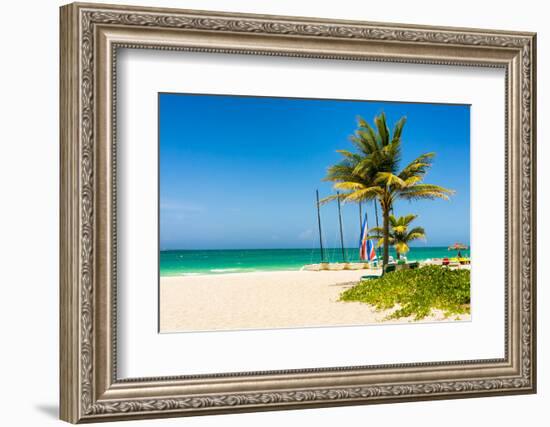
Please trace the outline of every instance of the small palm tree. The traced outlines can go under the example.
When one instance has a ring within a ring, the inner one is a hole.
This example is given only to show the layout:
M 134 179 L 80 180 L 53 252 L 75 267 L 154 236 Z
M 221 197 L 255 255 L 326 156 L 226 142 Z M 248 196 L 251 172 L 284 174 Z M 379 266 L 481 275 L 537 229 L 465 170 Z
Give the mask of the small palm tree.
M 397 259 L 400 259 L 401 255 L 405 255 L 409 250 L 409 242 L 421 239 L 425 239 L 425 231 L 423 227 L 415 227 L 409 230 L 408 226 L 419 216 L 410 214 L 396 218 L 393 214 L 389 216 L 389 221 L 390 225 L 388 239 L 387 237 L 388 244 L 394 247 L 397 255 Z M 386 240 L 383 232 L 383 228 L 379 227 L 374 227 L 369 230 L 369 238 L 378 239 L 378 247 L 384 244 Z
M 373 200 L 379 200 L 383 217 L 383 264 L 387 265 L 389 257 L 389 245 L 388 241 L 390 222 L 389 217 L 394 202 L 398 199 L 412 200 L 427 199 L 443 199 L 447 200 L 454 191 L 437 185 L 423 183 L 424 178 L 432 163 L 435 153 L 426 153 L 421 155 L 399 171 L 399 165 L 401 158 L 402 131 L 406 120 L 403 116 L 395 125 L 391 135 L 387 125 L 384 113 L 374 118 L 376 131 L 362 118 L 358 119 L 359 128 L 350 139 L 357 149 L 357 153 L 344 150 L 337 150 L 345 159 L 329 168 L 325 180 L 335 182 L 334 188 L 344 192 L 338 195 L 325 198 L 322 202 L 326 202 L 339 198 L 344 202 L 358 202 Z

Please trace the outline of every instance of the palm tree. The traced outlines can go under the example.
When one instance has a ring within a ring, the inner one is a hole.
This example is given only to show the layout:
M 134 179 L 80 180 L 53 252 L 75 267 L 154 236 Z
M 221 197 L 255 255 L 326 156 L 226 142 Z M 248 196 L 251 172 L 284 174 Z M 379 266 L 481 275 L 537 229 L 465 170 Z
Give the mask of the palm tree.
M 397 218 L 393 215 L 389 216 L 390 227 L 388 237 L 388 244 L 394 247 L 397 255 L 398 260 L 402 254 L 405 255 L 409 250 L 409 242 L 420 239 L 425 239 L 425 231 L 423 227 L 415 227 L 409 230 L 408 227 L 412 221 L 416 219 L 417 215 L 411 214 Z M 383 229 L 379 227 L 374 227 L 369 230 L 369 238 L 373 238 L 378 239 L 378 246 L 383 245 L 386 239 L 383 234 Z
M 358 128 L 355 133 L 350 139 L 358 151 L 337 150 L 345 158 L 340 162 L 330 167 L 324 180 L 334 182 L 334 188 L 343 192 L 338 195 L 325 198 L 324 203 L 339 197 L 343 202 L 359 202 L 373 200 L 379 201 L 383 217 L 383 235 L 384 239 L 383 252 L 383 264 L 387 265 L 389 256 L 389 244 L 388 240 L 390 223 L 389 217 L 394 202 L 398 199 L 412 200 L 427 199 L 447 199 L 454 191 L 432 184 L 425 184 L 423 180 L 432 163 L 435 153 L 431 152 L 419 156 L 399 171 L 399 165 L 401 158 L 402 133 L 406 118 L 402 117 L 395 125 L 391 135 L 387 125 L 385 114 L 383 113 L 374 118 L 376 131 L 362 118 L 358 117 Z

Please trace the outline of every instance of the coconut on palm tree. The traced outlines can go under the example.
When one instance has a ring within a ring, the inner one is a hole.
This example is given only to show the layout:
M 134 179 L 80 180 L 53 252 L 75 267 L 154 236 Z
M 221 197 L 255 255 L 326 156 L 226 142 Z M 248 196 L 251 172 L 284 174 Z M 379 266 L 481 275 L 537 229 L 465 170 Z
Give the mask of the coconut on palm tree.
M 358 118 L 358 128 L 354 135 L 350 138 L 357 151 L 337 150 L 343 157 L 342 161 L 329 168 L 325 180 L 335 182 L 334 188 L 343 192 L 338 195 L 325 198 L 324 202 L 339 198 L 345 202 L 360 202 L 372 200 L 378 200 L 382 211 L 383 221 L 383 264 L 387 265 L 389 256 L 389 241 L 390 213 L 395 201 L 399 199 L 411 200 L 428 199 L 446 199 L 454 192 L 438 185 L 424 183 L 423 180 L 432 163 L 435 153 L 426 153 L 419 156 L 402 169 L 399 168 L 401 160 L 402 134 L 406 119 L 402 117 L 395 125 L 391 134 L 387 125 L 385 114 L 383 113 L 374 118 L 376 131 L 363 118 Z
M 409 225 L 419 216 L 412 214 L 404 216 L 396 217 L 393 215 L 389 215 L 389 233 L 387 239 L 389 245 L 394 247 L 397 255 L 397 259 L 400 259 L 401 255 L 405 255 L 410 250 L 409 243 L 414 240 L 425 239 L 425 231 L 423 227 L 415 227 L 409 230 Z M 374 227 L 369 230 L 369 238 L 378 239 L 378 246 L 384 245 L 387 237 L 384 237 L 383 228 L 379 227 Z

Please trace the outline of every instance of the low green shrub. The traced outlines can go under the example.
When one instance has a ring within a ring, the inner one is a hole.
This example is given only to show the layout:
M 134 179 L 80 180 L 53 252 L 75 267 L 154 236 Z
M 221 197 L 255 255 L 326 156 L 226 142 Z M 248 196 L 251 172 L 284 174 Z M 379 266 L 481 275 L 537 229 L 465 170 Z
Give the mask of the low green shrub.
M 415 315 L 415 319 L 419 320 L 429 315 L 432 309 L 439 309 L 444 311 L 446 315 L 470 313 L 470 270 L 452 270 L 446 267 L 438 266 L 426 266 L 416 269 L 409 269 L 388 273 L 380 278 L 363 280 L 357 285 L 343 292 L 340 297 L 340 301 L 357 301 L 370 304 L 381 310 L 390 309 L 399 304 L 399 308 L 387 318 L 399 318 Z

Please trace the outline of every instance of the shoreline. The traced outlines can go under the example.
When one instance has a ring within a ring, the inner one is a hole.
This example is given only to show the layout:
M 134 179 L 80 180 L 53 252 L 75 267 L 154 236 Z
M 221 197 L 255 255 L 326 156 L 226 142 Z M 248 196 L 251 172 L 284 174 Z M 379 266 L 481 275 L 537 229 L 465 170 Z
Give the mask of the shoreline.
M 237 275 L 270 273 L 303 272 L 307 271 L 314 272 L 349 271 L 364 272 L 365 275 L 374 273 L 381 270 L 378 268 L 349 268 L 333 269 L 329 268 L 325 269 L 308 269 L 309 266 L 315 266 L 319 264 L 309 264 L 295 269 L 291 268 L 273 269 L 268 269 L 264 270 L 260 269 L 254 270 L 248 270 L 241 268 L 235 268 L 219 269 L 219 272 L 210 270 L 210 272 L 184 272 L 177 274 L 163 275 L 161 272 L 158 277 L 162 279 L 169 278 L 202 277 L 216 277 L 232 275 Z M 428 265 L 437 265 L 442 259 L 428 259 L 416 261 L 412 260 L 408 262 L 418 262 L 421 267 Z M 362 263 L 348 262 L 350 263 L 329 263 L 329 265 L 339 266 L 345 264 L 364 264 Z M 461 265 L 460 268 L 469 268 L 470 264 L 466 265 Z
M 287 269 L 282 269 L 280 270 L 264 270 L 242 271 L 212 272 L 211 273 L 195 272 L 184 273 L 173 275 L 165 275 L 159 274 L 161 279 L 179 278 L 206 277 L 220 277 L 227 276 L 244 275 L 253 274 L 276 273 L 294 273 L 304 271 L 300 269 L 295 270 Z
M 381 271 L 380 270 L 370 269 L 365 269 L 361 270 L 321 270 L 317 271 L 297 270 L 265 270 L 236 272 L 216 273 L 209 273 L 203 274 L 203 273 L 163 276 L 159 276 L 161 280 L 169 279 L 204 278 L 216 278 L 252 276 L 255 275 L 259 276 L 275 274 L 296 273 L 316 273 L 345 272 L 357 272 L 362 273 L 362 275 L 374 274 Z

